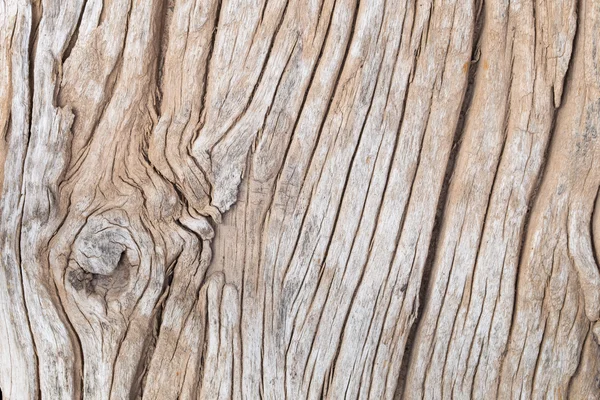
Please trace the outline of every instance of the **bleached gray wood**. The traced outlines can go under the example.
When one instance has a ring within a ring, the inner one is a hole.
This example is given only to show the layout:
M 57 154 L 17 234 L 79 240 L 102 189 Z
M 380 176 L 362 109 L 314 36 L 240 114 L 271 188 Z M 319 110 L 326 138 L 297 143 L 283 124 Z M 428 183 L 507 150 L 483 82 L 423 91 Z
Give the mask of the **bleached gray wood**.
M 454 399 L 600 399 L 600 50 L 600 2 L 587 0 L 6 0 L 0 2 L 0 243 L 0 390 L 6 399 Z

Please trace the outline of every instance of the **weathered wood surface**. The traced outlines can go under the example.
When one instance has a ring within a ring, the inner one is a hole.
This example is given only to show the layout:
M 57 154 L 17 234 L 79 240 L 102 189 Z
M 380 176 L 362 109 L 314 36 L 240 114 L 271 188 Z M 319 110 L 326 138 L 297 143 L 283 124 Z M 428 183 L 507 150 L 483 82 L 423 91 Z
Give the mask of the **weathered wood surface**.
M 0 206 L 0 388 L 4 399 L 335 399 L 600 398 L 600 1 L 590 0 L 3 0 L 0 4 Z

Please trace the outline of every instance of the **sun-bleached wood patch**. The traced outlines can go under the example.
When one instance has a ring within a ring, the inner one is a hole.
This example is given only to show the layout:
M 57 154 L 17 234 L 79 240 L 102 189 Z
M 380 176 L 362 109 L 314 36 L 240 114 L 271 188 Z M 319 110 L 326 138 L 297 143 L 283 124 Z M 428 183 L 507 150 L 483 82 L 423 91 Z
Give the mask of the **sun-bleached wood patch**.
M 587 0 L 12 0 L 0 2 L 0 388 L 5 399 L 365 399 L 600 398 L 600 2 Z

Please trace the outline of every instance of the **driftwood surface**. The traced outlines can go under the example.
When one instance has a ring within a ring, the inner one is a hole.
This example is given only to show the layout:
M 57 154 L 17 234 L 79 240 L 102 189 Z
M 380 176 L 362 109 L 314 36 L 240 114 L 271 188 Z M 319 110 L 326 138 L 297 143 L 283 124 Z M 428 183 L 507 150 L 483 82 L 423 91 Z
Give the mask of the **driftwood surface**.
M 468 399 L 600 399 L 600 0 L 1 0 L 0 5 L 0 387 L 3 399 Z

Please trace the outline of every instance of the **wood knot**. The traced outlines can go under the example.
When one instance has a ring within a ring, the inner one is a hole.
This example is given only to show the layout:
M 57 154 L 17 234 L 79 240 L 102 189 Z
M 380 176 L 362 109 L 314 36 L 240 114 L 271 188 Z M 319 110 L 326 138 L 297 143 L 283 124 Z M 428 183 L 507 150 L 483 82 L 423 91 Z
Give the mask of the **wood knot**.
M 105 292 L 111 289 L 117 289 L 121 286 L 126 287 L 131 269 L 137 267 L 140 261 L 139 249 L 126 225 L 120 224 L 118 220 L 110 219 L 101 216 L 91 218 L 82 229 L 76 238 L 73 244 L 71 256 L 70 270 L 68 274 L 69 281 L 75 290 L 79 291 L 84 289 L 88 292 Z

